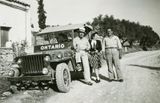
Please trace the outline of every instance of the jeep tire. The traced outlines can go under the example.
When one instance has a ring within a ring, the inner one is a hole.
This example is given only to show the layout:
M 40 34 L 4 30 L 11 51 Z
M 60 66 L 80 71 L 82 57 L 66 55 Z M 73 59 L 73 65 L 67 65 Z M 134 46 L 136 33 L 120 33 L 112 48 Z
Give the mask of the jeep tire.
M 60 63 L 62 64 L 58 64 L 56 68 L 56 81 L 57 87 L 60 92 L 64 92 L 65 93 L 69 91 L 70 90 L 71 78 L 70 72 L 67 64 L 65 63 Z

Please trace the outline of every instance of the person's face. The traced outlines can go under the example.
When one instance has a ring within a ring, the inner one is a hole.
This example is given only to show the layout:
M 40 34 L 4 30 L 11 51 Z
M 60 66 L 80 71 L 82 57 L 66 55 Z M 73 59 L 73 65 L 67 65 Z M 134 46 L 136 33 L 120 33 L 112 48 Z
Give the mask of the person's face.
M 55 38 L 55 35 L 52 35 L 52 38 Z
M 84 37 L 84 33 L 80 32 L 79 33 L 79 37 L 82 38 Z
M 113 35 L 113 31 L 110 29 L 108 29 L 107 32 L 108 32 L 108 36 L 112 36 Z
M 93 37 L 93 40 L 96 40 L 96 33 Z
M 80 34 L 78 32 L 74 32 L 75 37 L 76 37 Z

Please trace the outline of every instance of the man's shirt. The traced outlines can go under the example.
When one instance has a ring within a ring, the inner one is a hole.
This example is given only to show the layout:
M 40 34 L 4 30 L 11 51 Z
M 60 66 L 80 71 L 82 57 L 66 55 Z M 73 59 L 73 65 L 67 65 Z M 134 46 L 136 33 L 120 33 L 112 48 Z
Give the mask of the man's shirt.
M 102 51 L 105 51 L 105 48 L 113 48 L 122 49 L 122 46 L 120 41 L 118 37 L 114 35 L 110 37 L 106 36 L 103 41 L 102 46 L 103 47 Z
M 77 38 L 74 38 L 73 43 L 74 49 L 85 50 L 85 49 L 88 50 L 90 49 L 90 45 L 87 38 L 83 37 L 81 40 L 79 37 L 75 37 Z

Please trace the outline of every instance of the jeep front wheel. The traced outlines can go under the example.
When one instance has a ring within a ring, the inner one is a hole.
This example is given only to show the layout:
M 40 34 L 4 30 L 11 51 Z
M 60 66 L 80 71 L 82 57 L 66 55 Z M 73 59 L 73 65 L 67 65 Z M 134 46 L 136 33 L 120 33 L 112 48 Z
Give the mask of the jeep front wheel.
M 59 64 L 58 64 L 56 68 L 56 83 L 59 90 L 59 91 L 64 92 L 65 92 L 65 93 L 69 91 L 70 89 L 71 78 L 69 69 L 67 64 L 63 63 Z

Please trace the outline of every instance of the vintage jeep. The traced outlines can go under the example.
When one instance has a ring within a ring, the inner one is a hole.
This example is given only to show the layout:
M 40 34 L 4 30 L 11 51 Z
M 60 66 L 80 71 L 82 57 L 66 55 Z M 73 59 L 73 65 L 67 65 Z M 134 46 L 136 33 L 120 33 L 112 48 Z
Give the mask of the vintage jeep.
M 54 27 L 49 27 L 43 30 L 35 35 L 34 52 L 34 53 L 29 55 L 21 56 L 15 58 L 11 69 L 8 74 L 9 75 L 8 79 L 11 83 L 11 85 L 16 85 L 19 90 L 23 89 L 27 89 L 31 87 L 36 87 L 39 89 L 47 89 L 50 87 L 54 86 L 55 85 L 52 85 L 56 83 L 58 90 L 62 92 L 67 92 L 70 90 L 71 76 L 70 71 L 74 71 L 76 67 L 75 64 L 74 52 L 72 48 L 73 48 L 72 43 L 73 39 L 76 35 L 74 31 L 81 27 L 85 27 L 87 30 L 91 30 L 91 28 L 82 24 L 78 24 L 74 25 L 70 25 Z

